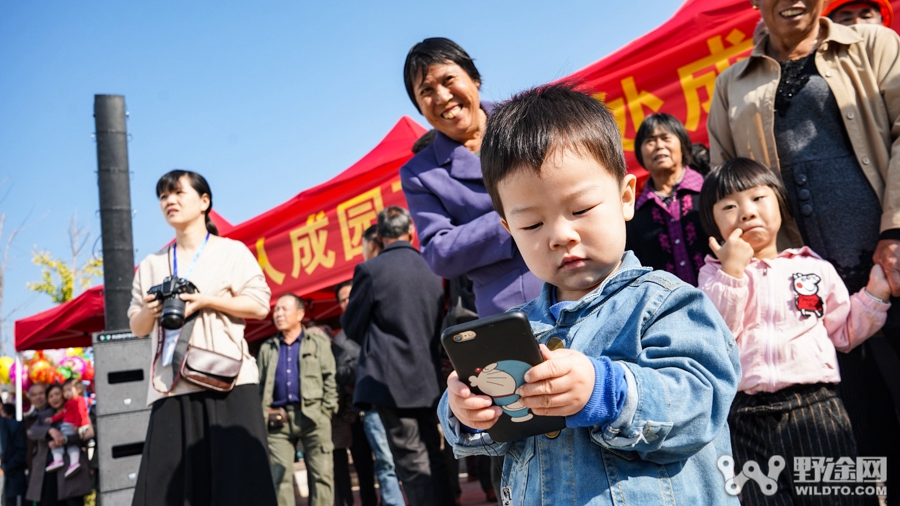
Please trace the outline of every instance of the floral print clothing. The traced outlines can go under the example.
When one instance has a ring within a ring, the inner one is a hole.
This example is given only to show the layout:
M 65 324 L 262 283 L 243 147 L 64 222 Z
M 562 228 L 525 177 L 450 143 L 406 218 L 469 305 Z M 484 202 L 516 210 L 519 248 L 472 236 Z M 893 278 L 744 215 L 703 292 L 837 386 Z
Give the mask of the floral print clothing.
M 685 172 L 681 181 L 674 187 L 670 198 L 664 199 L 656 194 L 652 185 L 652 180 L 648 180 L 636 202 L 634 219 L 626 223 L 627 238 L 626 249 L 631 249 L 644 265 L 672 273 L 687 283 L 697 287 L 697 276 L 707 254 L 711 254 L 708 244 L 708 237 L 703 230 L 699 214 L 699 193 L 703 183 L 703 176 L 689 167 L 685 165 Z

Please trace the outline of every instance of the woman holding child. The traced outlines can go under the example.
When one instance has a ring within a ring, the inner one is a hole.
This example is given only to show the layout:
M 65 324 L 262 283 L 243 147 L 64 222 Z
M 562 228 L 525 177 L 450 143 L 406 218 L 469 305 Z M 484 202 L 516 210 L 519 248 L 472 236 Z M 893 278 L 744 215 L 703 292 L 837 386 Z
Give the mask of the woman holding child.
M 81 447 L 87 442 L 77 433 L 66 437 L 47 420 L 62 411 L 66 402 L 62 385 L 54 384 L 47 387 L 46 394 L 47 406 L 38 412 L 36 422 L 28 429 L 27 436 L 37 443 L 37 450 L 34 456 L 26 499 L 37 502 L 43 506 L 79 506 L 84 504 L 84 496 L 92 491 L 87 455 Z M 68 463 L 64 466 L 58 466 L 48 470 L 48 465 L 53 463 L 52 452 L 68 447 L 76 448 L 80 469 L 66 477 L 66 472 L 71 462 L 69 455 L 63 455 Z
M 152 372 L 148 389 L 148 403 L 152 406 L 133 506 L 199 504 L 218 506 L 249 504 L 275 506 L 276 498 L 267 449 L 266 430 L 260 409 L 259 372 L 244 337 L 244 318 L 264 319 L 269 311 L 270 292 L 258 263 L 243 243 L 219 237 L 208 216 L 212 206 L 212 192 L 205 178 L 195 172 L 175 170 L 162 176 L 155 187 L 164 219 L 175 231 L 176 240 L 168 247 L 145 258 L 135 273 L 129 316 L 131 329 L 137 336 L 150 336 L 153 340 Z M 175 356 L 178 340 L 187 339 L 191 347 L 218 353 L 240 364 L 234 387 L 225 393 L 204 388 L 174 373 L 181 361 Z M 185 325 L 175 330 L 163 330 L 159 323 L 163 303 L 146 292 L 170 276 L 180 277 L 196 285 L 198 292 L 175 295 L 185 302 Z M 188 328 L 191 335 L 181 336 Z
M 822 16 L 823 0 L 804 0 L 790 7 L 773 0 L 750 0 L 754 8 L 759 9 L 769 33 L 760 40 L 749 57 L 726 70 L 718 77 L 708 122 L 712 166 L 737 157 L 752 158 L 780 174 L 795 219 L 783 224 L 779 247 L 804 245 L 832 264 L 851 294 L 865 287 L 873 262 L 882 266 L 895 297 L 900 295 L 900 156 L 896 156 L 900 115 L 900 39 L 895 32 L 877 25 L 841 26 Z M 899 431 L 891 397 L 875 362 L 898 359 L 890 344 L 878 336 L 849 354 L 840 356 L 841 390 L 863 455 L 899 455 L 895 444 L 885 446 L 878 434 Z M 894 304 L 888 315 L 886 333 L 900 324 L 900 305 Z M 882 371 L 898 369 L 880 363 Z

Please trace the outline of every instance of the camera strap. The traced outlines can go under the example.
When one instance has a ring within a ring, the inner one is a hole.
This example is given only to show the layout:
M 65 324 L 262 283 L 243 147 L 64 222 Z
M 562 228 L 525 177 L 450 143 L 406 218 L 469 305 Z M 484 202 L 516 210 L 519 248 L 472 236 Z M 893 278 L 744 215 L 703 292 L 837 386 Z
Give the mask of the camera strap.
M 201 246 L 198 250 L 188 268 L 187 274 L 183 277 L 188 280 L 201 254 L 207 243 L 211 233 L 208 232 Z M 171 250 L 172 254 L 172 260 L 173 270 L 172 274 L 176 277 L 178 277 L 177 250 L 177 242 L 173 242 Z

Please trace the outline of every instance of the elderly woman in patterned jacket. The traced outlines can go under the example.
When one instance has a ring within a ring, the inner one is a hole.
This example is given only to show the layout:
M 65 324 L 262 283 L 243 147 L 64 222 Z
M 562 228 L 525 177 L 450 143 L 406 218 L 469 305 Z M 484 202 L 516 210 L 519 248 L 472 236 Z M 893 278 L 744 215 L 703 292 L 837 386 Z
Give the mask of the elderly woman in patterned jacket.
M 679 120 L 669 114 L 661 113 L 648 116 L 638 129 L 635 140 L 635 154 L 638 162 L 651 174 L 636 202 L 634 219 L 626 223 L 626 249 L 632 250 L 643 265 L 670 272 L 691 285 L 697 286 L 697 277 L 706 255 L 711 253 L 702 228 L 698 211 L 699 193 L 704 177 L 687 165 L 691 159 L 692 147 L 687 131 Z

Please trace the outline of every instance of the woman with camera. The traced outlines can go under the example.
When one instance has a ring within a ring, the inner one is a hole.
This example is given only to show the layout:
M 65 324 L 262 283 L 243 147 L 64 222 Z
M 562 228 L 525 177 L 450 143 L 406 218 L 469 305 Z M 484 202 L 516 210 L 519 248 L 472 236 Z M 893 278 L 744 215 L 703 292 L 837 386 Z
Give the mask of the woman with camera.
M 219 237 L 209 217 L 213 195 L 205 178 L 191 171 L 174 170 L 164 175 L 157 183 L 156 191 L 165 221 L 175 230 L 176 240 L 168 247 L 143 259 L 136 271 L 129 314 L 131 330 L 138 336 L 150 336 L 154 341 L 148 401 L 152 409 L 133 505 L 276 505 L 276 498 L 268 459 L 264 421 L 259 410 L 258 371 L 244 338 L 244 318 L 264 319 L 269 311 L 270 290 L 255 259 L 243 243 Z

